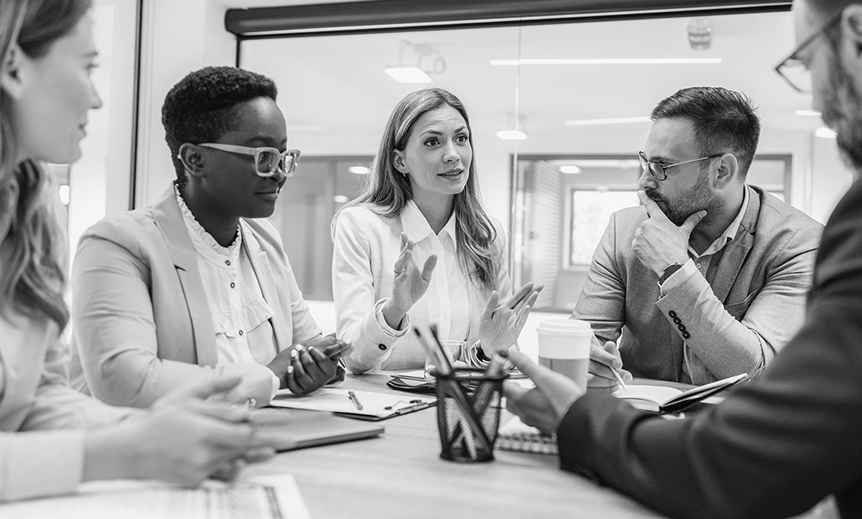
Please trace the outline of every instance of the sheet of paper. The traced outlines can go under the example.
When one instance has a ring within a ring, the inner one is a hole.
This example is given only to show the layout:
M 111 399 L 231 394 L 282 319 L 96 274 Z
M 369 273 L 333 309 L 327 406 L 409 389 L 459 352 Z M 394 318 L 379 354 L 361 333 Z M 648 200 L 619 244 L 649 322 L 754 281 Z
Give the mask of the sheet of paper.
M 321 388 L 308 395 L 298 395 L 285 390 L 279 391 L 274 399 L 270 402 L 271 406 L 325 411 L 352 414 L 363 414 L 375 416 L 385 416 L 394 414 L 397 409 L 410 407 L 419 404 L 436 402 L 436 398 L 429 396 L 417 396 L 413 394 L 391 394 L 366 391 L 352 391 L 363 409 L 359 410 L 349 395 L 348 390 L 332 388 Z
M 657 411 L 659 405 L 683 392 L 674 388 L 660 386 L 627 384 L 627 390 L 619 387 L 612 394 L 616 397 L 628 401 L 635 408 L 652 411 Z
M 311 519 L 293 476 L 286 474 L 248 478 L 231 484 L 209 481 L 197 488 L 186 488 L 154 482 L 118 481 L 86 483 L 79 486 L 79 492 L 74 495 L 37 499 L 0 505 L 0 517 L 39 519 L 89 519 L 99 517 L 113 517 L 127 519 L 149 519 L 153 518 L 178 519 L 217 519 L 240 518 L 273 519 Z

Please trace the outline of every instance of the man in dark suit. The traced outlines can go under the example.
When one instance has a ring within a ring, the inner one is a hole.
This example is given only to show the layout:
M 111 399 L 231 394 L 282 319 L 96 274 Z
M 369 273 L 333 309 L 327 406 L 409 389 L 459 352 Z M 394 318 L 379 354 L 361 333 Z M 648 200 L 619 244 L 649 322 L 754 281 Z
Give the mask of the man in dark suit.
M 862 317 L 862 183 L 856 181 L 835 209 L 825 229 L 815 267 L 804 326 L 766 370 L 719 405 L 685 419 L 670 421 L 639 412 L 605 392 L 585 392 L 566 378 L 534 364 L 516 351 L 511 354 L 512 361 L 534 380 L 537 387 L 528 391 L 512 384 L 505 387 L 510 409 L 526 422 L 550 433 L 557 432 L 562 467 L 597 479 L 673 517 L 786 517 L 804 512 L 832 493 L 843 518 L 862 516 Z M 822 111 L 824 122 L 837 131 L 839 148 L 855 170 L 862 166 L 862 3 L 834 0 L 804 0 L 795 2 L 798 48 L 778 69 L 787 78 L 801 78 L 787 69 L 810 70 L 814 109 Z M 807 85 L 793 84 L 802 91 Z

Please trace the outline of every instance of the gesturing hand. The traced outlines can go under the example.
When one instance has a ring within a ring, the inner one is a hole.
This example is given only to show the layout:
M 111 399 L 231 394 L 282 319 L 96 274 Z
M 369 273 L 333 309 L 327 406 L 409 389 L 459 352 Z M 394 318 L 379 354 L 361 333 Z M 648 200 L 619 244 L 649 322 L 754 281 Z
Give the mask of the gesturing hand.
M 437 255 L 432 255 L 427 258 L 421 272 L 413 259 L 414 242 L 410 241 L 405 233 L 401 233 L 401 252 L 394 266 L 395 275 L 392 296 L 383 307 L 383 315 L 388 325 L 394 329 L 398 329 L 404 316 L 409 310 L 425 293 L 430 283 L 433 271 L 437 262 Z
M 544 285 L 535 287 L 531 281 L 524 285 L 509 298 L 499 304 L 499 295 L 495 290 L 490 296 L 480 320 L 478 336 L 481 342 L 482 349 L 486 356 L 490 357 L 494 351 L 508 349 L 518 338 L 532 307 L 535 303 Z
M 560 421 L 571 406 L 585 391 L 570 379 L 545 367 L 537 365 L 519 352 L 512 350 L 509 354 L 509 360 L 535 383 L 536 388 L 526 389 L 514 382 L 508 380 L 504 384 L 503 393 L 507 400 L 507 408 L 513 413 L 519 416 L 523 423 L 536 427 L 544 433 L 549 435 L 555 433 Z
M 671 222 L 655 201 L 651 199 L 641 190 L 636 193 L 647 211 L 649 218 L 643 222 L 637 230 L 632 245 L 634 252 L 643 265 L 660 276 L 667 267 L 675 263 L 683 264 L 689 258 L 687 253 L 690 236 L 694 228 L 708 213 L 704 210 L 698 211 L 689 216 L 682 225 L 678 226 Z

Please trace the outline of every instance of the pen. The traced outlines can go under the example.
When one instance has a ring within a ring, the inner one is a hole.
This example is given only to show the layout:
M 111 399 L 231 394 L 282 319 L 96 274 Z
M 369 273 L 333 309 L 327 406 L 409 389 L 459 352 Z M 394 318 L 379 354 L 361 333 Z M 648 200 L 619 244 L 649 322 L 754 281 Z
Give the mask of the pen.
M 348 390 L 348 396 L 358 410 L 363 410 L 363 406 L 362 405 L 359 401 L 354 391 L 350 390 L 349 392 Z
M 625 391 L 627 387 L 621 376 L 618 372 L 617 370 L 612 367 L 610 367 L 611 370 L 618 382 Z

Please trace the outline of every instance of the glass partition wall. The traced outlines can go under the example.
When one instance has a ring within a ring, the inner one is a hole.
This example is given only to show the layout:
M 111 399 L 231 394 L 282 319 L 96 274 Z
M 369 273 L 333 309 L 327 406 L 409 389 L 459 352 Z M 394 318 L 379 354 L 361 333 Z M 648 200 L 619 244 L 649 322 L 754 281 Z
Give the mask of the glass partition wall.
M 511 274 L 516 284 L 532 279 L 547 284 L 538 308 L 570 312 L 578 296 L 594 248 L 612 211 L 639 203 L 634 193 L 639 172 L 636 153 L 643 147 L 652 108 L 659 100 L 686 86 L 716 85 L 746 92 L 758 106 L 763 125 L 759 155 L 748 179 L 804 210 L 810 209 L 811 153 L 820 118 L 810 111 L 810 97 L 793 92 L 772 69 L 793 46 L 792 13 L 778 11 L 698 17 L 673 17 L 508 26 L 344 33 L 244 40 L 240 44 L 240 66 L 271 76 L 280 88 L 280 104 L 288 120 L 290 147 L 302 149 L 303 156 L 296 176 L 288 181 L 274 216 L 304 293 L 312 299 L 331 299 L 329 223 L 334 212 L 361 188 L 362 168 L 374 157 L 387 116 L 404 94 L 421 87 L 438 86 L 451 91 L 464 101 L 473 125 L 475 158 L 486 210 L 510 231 Z M 412 67 L 424 72 L 427 83 L 402 83 L 386 69 Z

